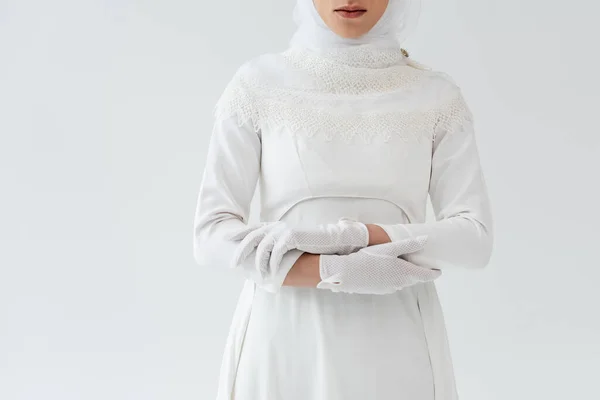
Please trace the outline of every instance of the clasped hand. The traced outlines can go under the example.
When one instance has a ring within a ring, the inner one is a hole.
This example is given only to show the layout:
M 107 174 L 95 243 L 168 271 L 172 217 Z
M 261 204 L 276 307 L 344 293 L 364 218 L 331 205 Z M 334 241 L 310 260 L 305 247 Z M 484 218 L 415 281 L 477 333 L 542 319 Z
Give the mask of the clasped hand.
M 239 265 L 254 252 L 256 268 L 263 274 L 278 267 L 285 253 L 293 249 L 320 255 L 319 260 L 319 270 L 321 281 L 316 288 L 329 289 L 336 292 L 382 294 L 391 293 L 410 285 L 435 279 L 442 273 L 438 270 L 420 267 L 401 258 L 402 255 L 422 249 L 426 244 L 427 236 L 406 239 L 402 241 L 369 246 L 369 233 L 366 225 L 353 219 L 342 217 L 336 223 L 320 224 L 310 228 L 292 227 L 282 221 L 252 225 L 230 236 L 231 240 L 241 241 L 233 258 L 233 265 Z

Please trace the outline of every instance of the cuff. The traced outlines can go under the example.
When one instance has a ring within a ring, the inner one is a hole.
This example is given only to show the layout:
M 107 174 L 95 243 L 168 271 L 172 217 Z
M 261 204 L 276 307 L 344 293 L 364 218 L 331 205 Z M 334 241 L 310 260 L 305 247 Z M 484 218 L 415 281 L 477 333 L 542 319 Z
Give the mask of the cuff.
M 412 232 L 408 226 L 410 224 L 375 224 L 382 228 L 387 234 L 392 242 L 398 241 L 417 236 Z

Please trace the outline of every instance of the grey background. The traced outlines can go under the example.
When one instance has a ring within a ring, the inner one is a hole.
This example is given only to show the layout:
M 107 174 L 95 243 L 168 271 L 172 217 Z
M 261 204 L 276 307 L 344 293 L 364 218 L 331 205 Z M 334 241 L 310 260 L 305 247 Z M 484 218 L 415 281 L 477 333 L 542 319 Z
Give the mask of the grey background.
M 228 271 L 196 267 L 192 255 L 192 219 L 211 127 L 211 108 L 238 65 L 257 54 L 284 49 L 294 29 L 291 19 L 293 0 L 229 1 L 48 1 L 1 0 L 0 11 L 0 398 L 4 400 L 102 400 L 209 399 L 214 397 L 223 346 L 242 282 Z M 430 0 L 424 3 L 420 25 L 406 45 L 413 58 L 451 75 L 462 88 L 476 116 L 479 144 L 493 203 L 497 237 L 492 262 L 486 270 L 448 273 L 437 283 L 445 312 L 461 400 L 600 398 L 596 382 L 600 364 L 600 311 L 598 244 L 598 179 L 600 151 L 598 53 L 594 42 L 600 35 L 596 18 L 600 8 L 592 1 L 528 0 L 524 1 Z

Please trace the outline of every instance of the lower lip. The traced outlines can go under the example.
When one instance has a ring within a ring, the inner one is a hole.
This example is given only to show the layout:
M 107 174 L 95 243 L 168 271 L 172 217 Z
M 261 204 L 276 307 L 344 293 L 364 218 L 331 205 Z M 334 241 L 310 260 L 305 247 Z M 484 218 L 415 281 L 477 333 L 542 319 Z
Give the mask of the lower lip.
M 350 19 L 354 18 L 358 18 L 362 16 L 367 12 L 365 11 L 360 11 L 352 12 L 340 10 L 334 12 L 338 13 L 337 14 L 344 18 L 348 18 Z

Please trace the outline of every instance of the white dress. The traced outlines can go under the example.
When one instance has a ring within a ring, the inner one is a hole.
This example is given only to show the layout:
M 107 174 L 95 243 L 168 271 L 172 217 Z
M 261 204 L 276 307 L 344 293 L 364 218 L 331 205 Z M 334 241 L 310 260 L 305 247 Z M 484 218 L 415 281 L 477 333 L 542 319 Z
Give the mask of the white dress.
M 434 267 L 445 273 L 455 268 L 482 268 L 488 263 L 492 246 L 492 222 L 486 185 L 482 174 L 471 116 L 459 89 L 443 74 L 415 67 L 402 56 L 391 67 L 381 64 L 374 85 L 350 86 L 341 106 L 353 110 L 343 118 L 318 105 L 320 98 L 316 98 L 314 107 L 304 104 L 301 97 L 291 99 L 266 88 L 263 77 L 309 62 L 313 74 L 338 77 L 329 83 L 337 89 L 348 86 L 343 76 L 333 75 L 328 64 L 308 52 L 291 49 L 284 53 L 263 55 L 244 64 L 231 80 L 218 106 L 195 216 L 194 247 L 197 263 L 211 267 L 229 267 L 236 243 L 225 239 L 227 235 L 248 223 L 250 205 L 257 183 L 260 189 L 260 220 L 267 222 L 283 220 L 292 224 L 311 226 L 318 223 L 335 222 L 341 217 L 350 217 L 362 222 L 380 224 L 394 241 L 425 233 L 430 237 L 425 248 L 406 257 L 423 268 Z M 222 363 L 217 400 L 454 400 L 458 399 L 442 310 L 434 282 L 421 283 L 387 295 L 348 294 L 319 289 L 281 286 L 285 276 L 302 252 L 294 250 L 287 253 L 278 270 L 263 276 L 253 267 L 252 260 L 236 268 L 247 277 L 234 315 Z M 427 196 L 431 197 L 437 222 L 425 222 Z M 328 87 L 320 85 L 324 97 Z

